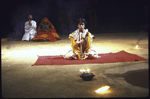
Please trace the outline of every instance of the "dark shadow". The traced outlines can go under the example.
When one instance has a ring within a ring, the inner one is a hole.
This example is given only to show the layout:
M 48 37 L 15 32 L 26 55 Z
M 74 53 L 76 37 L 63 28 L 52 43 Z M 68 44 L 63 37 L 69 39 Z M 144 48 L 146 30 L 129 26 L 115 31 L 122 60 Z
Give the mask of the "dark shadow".
M 129 83 L 133 84 L 134 85 L 146 88 L 149 88 L 149 70 L 148 69 L 144 69 L 142 70 L 130 71 L 123 74 L 123 76 L 126 82 L 127 81 Z
M 106 76 L 111 77 L 123 77 L 125 81 L 133 85 L 145 88 L 149 88 L 149 70 L 147 69 L 143 69 L 141 70 L 137 70 L 129 71 L 123 74 L 105 74 Z

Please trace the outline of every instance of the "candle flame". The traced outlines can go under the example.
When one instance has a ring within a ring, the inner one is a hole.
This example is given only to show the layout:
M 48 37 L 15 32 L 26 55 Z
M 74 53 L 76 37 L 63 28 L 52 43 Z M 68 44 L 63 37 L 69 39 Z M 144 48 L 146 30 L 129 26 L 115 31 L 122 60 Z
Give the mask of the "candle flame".
M 80 72 L 85 72 L 86 70 L 85 69 L 81 69 Z
M 83 69 L 80 69 L 80 72 L 88 72 L 89 74 L 90 70 L 89 67 L 87 70 Z
M 136 49 L 137 49 L 139 45 L 136 45 Z
M 104 94 L 105 93 L 109 93 L 108 88 L 109 90 L 110 86 L 104 86 L 100 88 L 95 91 L 97 93 Z
M 90 69 L 87 69 L 88 74 L 90 71 Z

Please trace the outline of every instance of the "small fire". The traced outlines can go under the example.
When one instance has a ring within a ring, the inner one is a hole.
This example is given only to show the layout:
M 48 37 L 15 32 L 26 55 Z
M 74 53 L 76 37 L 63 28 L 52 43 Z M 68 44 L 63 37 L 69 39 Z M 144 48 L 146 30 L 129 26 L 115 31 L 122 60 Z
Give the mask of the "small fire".
M 136 49 L 138 49 L 139 45 L 136 45 Z
M 90 69 L 87 69 L 88 74 L 90 71 Z
M 81 69 L 80 72 L 85 72 L 86 70 L 85 69 Z
M 80 72 L 88 72 L 89 74 L 90 70 L 89 67 L 87 70 L 83 69 L 80 69 Z
M 109 90 L 107 90 L 111 87 L 109 86 L 104 86 L 95 91 L 97 93 L 103 94 L 108 93 L 109 93 Z

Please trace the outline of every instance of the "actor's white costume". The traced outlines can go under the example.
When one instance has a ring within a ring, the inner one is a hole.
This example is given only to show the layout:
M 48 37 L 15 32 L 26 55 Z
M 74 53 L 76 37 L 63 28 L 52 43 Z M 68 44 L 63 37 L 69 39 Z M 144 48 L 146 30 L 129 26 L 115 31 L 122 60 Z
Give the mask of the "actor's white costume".
M 89 31 L 88 33 L 88 29 L 84 29 L 82 33 L 79 33 L 79 29 L 77 29 L 77 30 L 70 34 L 69 37 L 70 40 L 72 44 L 72 50 L 70 50 L 65 56 L 64 54 L 64 58 L 69 59 L 73 58 L 76 59 L 80 59 L 93 58 L 97 58 L 99 57 L 98 54 L 92 47 L 93 36 Z M 79 45 L 79 42 L 82 42 L 83 40 L 82 46 Z M 84 57 L 81 56 L 84 54 Z
M 32 25 L 29 24 L 29 21 L 25 22 L 25 33 L 22 39 L 23 40 L 27 40 L 28 41 L 32 39 L 33 37 L 37 35 L 37 31 L 36 30 L 37 26 L 35 21 L 33 19 L 31 22 Z

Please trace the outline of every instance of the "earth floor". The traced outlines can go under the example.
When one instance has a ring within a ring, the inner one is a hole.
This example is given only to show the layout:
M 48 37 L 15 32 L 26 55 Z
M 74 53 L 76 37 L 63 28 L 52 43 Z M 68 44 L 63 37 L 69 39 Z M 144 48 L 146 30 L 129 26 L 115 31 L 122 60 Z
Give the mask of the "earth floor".
M 2 97 L 5 98 L 76 98 L 91 97 L 95 98 L 110 97 L 147 97 L 149 94 L 149 62 L 147 61 L 125 62 L 93 64 L 68 65 L 48 65 L 32 66 L 37 59 L 37 55 L 64 55 L 71 47 L 71 43 L 68 38 L 68 34 L 63 36 L 60 36 L 61 40 L 55 42 L 45 41 L 41 42 L 29 41 L 19 41 L 9 40 L 6 38 L 1 39 L 1 63 Z M 94 49 L 99 53 L 119 52 L 119 51 L 123 50 L 130 53 L 138 55 L 147 59 L 149 55 L 148 50 L 148 33 L 140 40 L 138 49 L 135 48 L 137 40 L 141 37 L 139 33 L 117 33 L 107 34 L 103 33 L 101 34 L 95 34 L 95 38 L 92 44 Z M 83 81 L 80 77 L 81 74 L 80 69 L 86 69 L 90 67 L 90 72 L 95 75 L 92 81 Z M 102 93 L 96 93 L 95 90 L 106 85 L 111 87 L 108 90 Z

